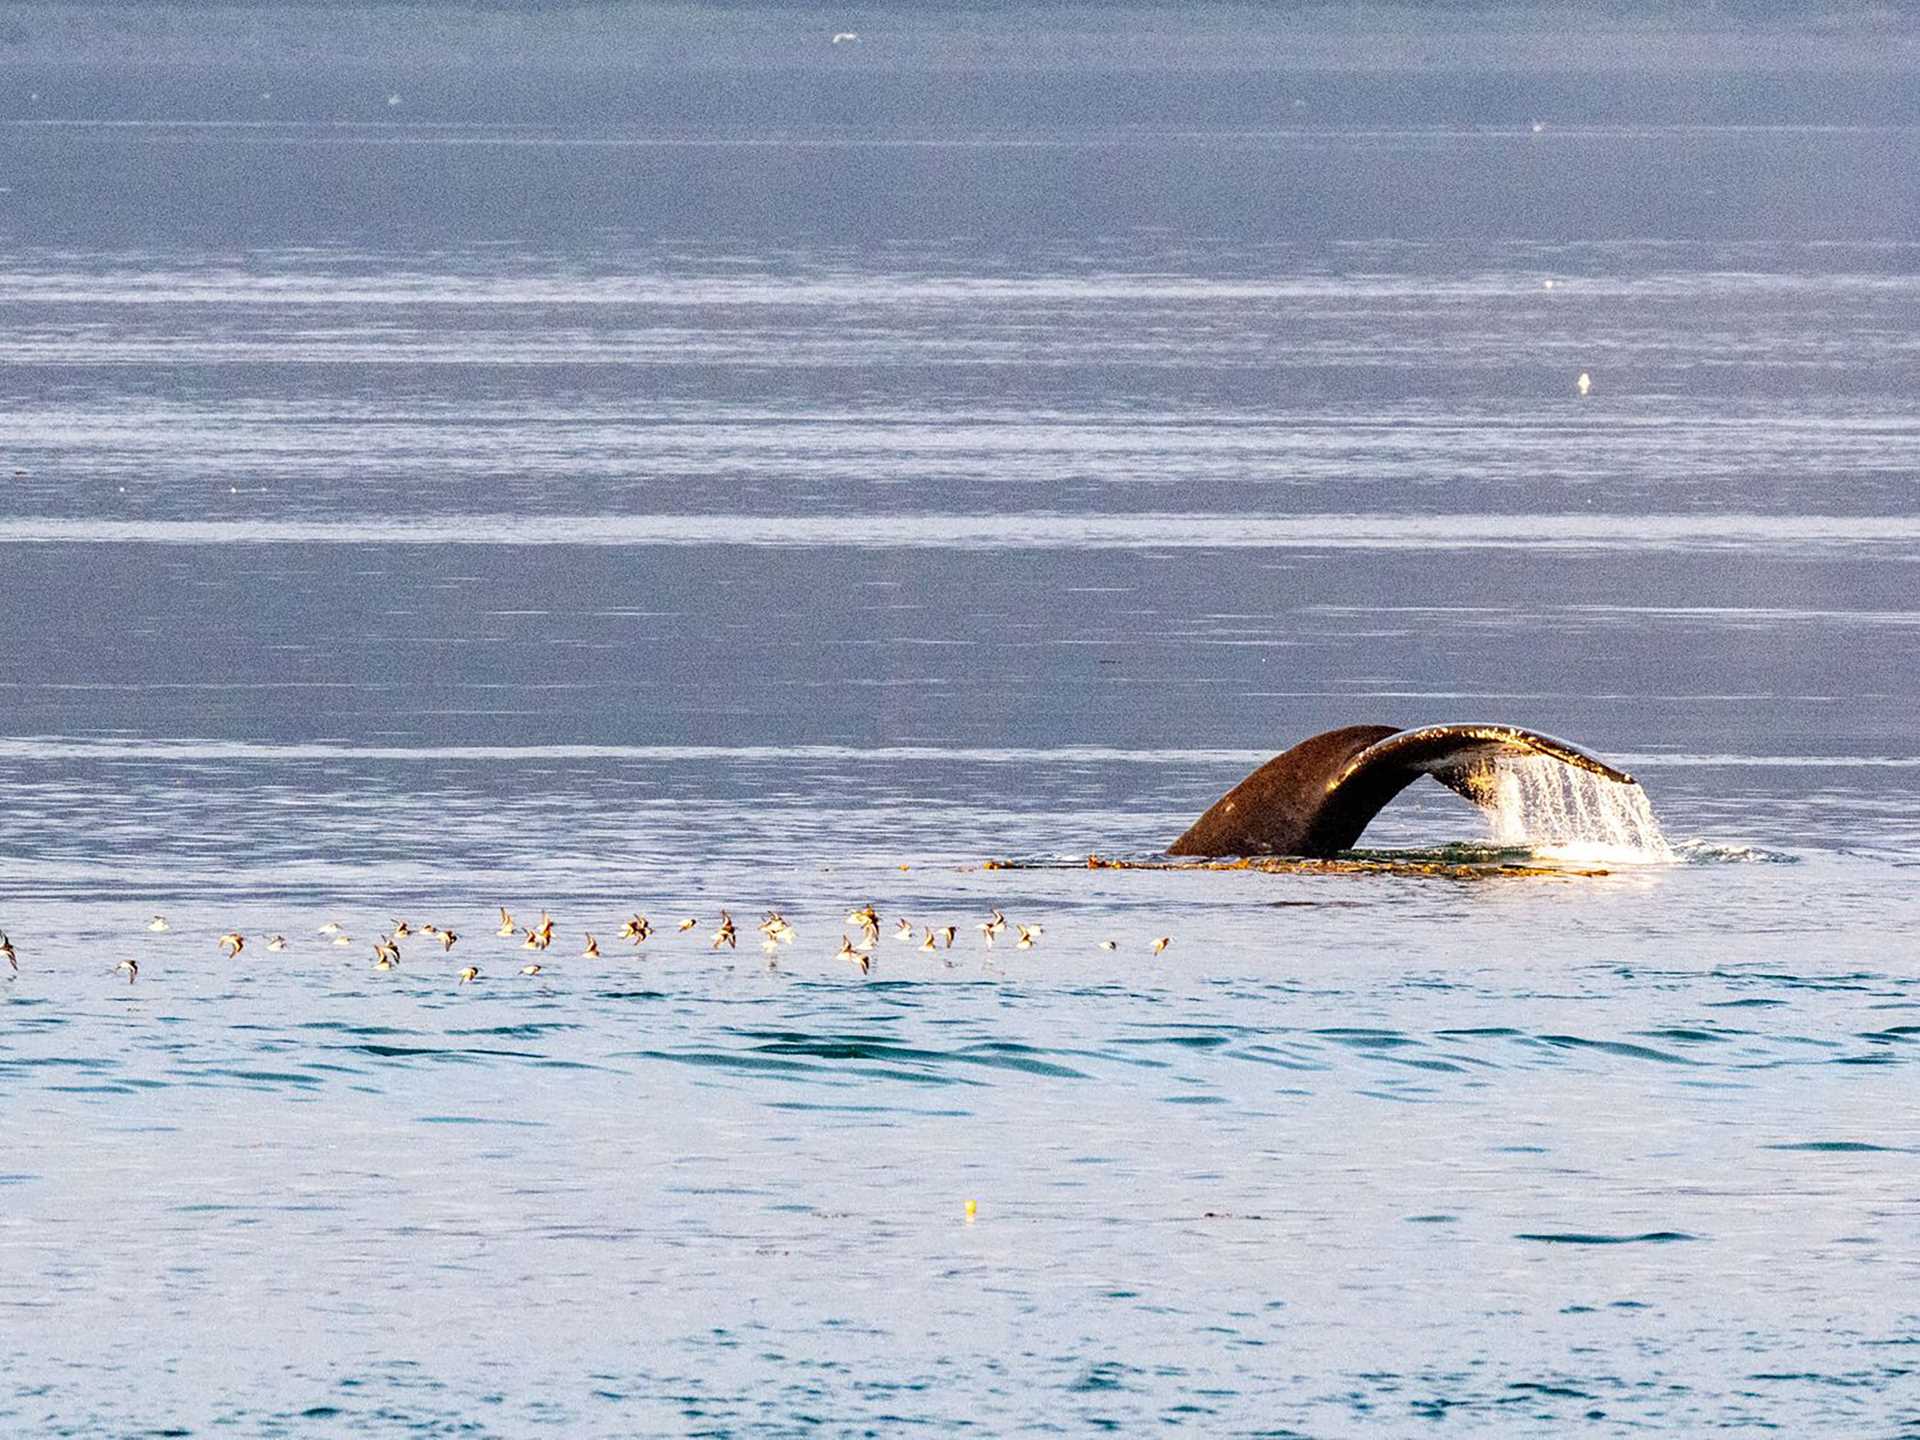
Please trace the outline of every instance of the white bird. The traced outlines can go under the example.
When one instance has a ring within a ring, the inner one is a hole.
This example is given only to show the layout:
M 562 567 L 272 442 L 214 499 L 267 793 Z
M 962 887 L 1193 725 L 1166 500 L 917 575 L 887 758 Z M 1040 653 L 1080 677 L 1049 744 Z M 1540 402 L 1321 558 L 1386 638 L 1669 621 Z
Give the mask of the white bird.
M 1590 374 L 1584 371 L 1579 374 L 1576 384 L 1577 393 L 1582 397 L 1586 397 L 1589 393 L 1592 385 Z
M 170 927 L 164 916 L 156 914 L 146 928 L 151 932 L 160 933 L 168 931 Z
M 860 39 L 858 32 L 839 32 L 832 36 L 831 43 L 835 45 L 847 43 L 858 43 Z

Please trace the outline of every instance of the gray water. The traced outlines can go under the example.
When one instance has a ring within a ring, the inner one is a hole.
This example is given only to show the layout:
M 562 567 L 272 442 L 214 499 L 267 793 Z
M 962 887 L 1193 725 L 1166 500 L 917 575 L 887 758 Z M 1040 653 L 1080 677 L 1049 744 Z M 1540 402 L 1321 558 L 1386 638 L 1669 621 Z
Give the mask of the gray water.
M 77 91 L 61 116 L 10 119 L 0 154 L 0 922 L 21 955 L 0 991 L 0 1424 L 15 1434 L 1019 1433 L 1178 1427 L 1209 1434 L 1905 1433 L 1920 1425 L 1916 1122 L 1920 455 L 1920 132 L 1868 124 L 1227 123 L 767 128 L 298 118 L 201 125 L 109 113 Z M 1367 832 L 1368 853 L 1418 862 L 1353 874 L 1086 869 L 1086 855 L 1149 858 L 1259 760 L 1333 724 L 1495 719 L 1561 734 L 1636 773 L 1678 854 L 1671 864 L 1534 867 L 1438 785 L 1411 790 Z M 451 954 L 413 938 L 392 974 L 370 964 L 395 916 L 461 932 Z M 494 928 L 500 906 L 558 927 L 541 975 Z M 870 973 L 835 958 L 851 907 L 884 917 Z M 993 906 L 1045 932 L 1027 952 L 974 930 Z M 751 926 L 775 907 L 800 934 L 768 966 Z M 890 938 L 899 917 L 961 933 L 933 955 Z M 635 910 L 659 928 L 638 951 L 614 937 Z M 723 906 L 742 948 L 711 946 Z

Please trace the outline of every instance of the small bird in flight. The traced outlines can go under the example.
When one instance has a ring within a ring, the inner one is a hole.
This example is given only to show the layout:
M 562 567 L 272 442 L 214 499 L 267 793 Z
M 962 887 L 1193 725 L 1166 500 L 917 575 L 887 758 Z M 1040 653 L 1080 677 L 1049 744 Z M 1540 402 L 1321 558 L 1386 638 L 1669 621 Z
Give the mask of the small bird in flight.
M 245 942 L 243 936 L 237 932 L 229 932 L 219 937 L 218 943 L 221 949 L 226 953 L 228 958 L 235 958 L 244 948 Z
M 116 972 L 123 972 L 127 974 L 130 985 L 138 978 L 139 968 L 137 960 L 129 958 L 121 961 L 115 967 Z

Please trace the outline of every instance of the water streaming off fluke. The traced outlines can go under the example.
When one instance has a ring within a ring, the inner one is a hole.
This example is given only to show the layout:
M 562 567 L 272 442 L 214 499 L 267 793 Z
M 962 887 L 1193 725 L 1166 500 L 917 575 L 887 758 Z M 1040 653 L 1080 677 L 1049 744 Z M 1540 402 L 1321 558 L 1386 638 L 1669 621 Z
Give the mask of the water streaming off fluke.
M 1544 756 L 1502 757 L 1476 770 L 1472 783 L 1474 797 L 1487 816 L 1493 841 L 1501 846 L 1522 847 L 1563 858 L 1620 863 L 1669 863 L 1675 858 L 1643 787 L 1636 783 L 1623 784 Z

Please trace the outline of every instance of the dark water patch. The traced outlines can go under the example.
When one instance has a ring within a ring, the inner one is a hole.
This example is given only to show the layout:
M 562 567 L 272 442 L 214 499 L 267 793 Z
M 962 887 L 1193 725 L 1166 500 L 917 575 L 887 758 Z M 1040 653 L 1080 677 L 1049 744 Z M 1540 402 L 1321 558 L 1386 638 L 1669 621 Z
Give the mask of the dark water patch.
M 1644 1038 L 1675 1041 L 1682 1043 L 1723 1043 L 1732 1039 L 1753 1034 L 1751 1031 L 1714 1031 L 1683 1028 L 1668 1028 L 1655 1030 L 1632 1032 Z
M 1230 1043 L 1229 1037 L 1216 1034 L 1194 1034 L 1186 1035 L 1124 1036 L 1115 1038 L 1111 1043 L 1124 1046 L 1170 1046 L 1183 1049 L 1202 1050 L 1217 1049 Z
M 1721 967 L 1707 972 L 1708 978 L 1725 981 L 1752 982 L 1768 982 L 1786 988 L 1822 992 L 1870 991 L 1876 987 L 1872 982 L 1884 983 L 1885 977 L 1864 973 L 1859 973 L 1812 977 L 1791 973 L 1738 970 Z
M 1539 1154 L 1543 1155 L 1549 1153 L 1546 1147 L 1531 1145 L 1508 1145 L 1493 1147 L 1493 1153 L 1518 1154 Z
M 1125 1390 L 1131 1388 L 1130 1382 L 1132 1378 L 1144 1376 L 1146 1372 L 1117 1362 L 1097 1362 L 1067 1387 L 1070 1393 L 1087 1393 Z
M 284 1072 L 236 1069 L 224 1067 L 210 1067 L 206 1069 L 187 1072 L 193 1079 L 202 1080 L 212 1077 L 231 1079 L 251 1084 L 268 1086 L 289 1085 L 312 1087 L 323 1083 L 320 1077 L 296 1072 Z
M 624 990 L 605 990 L 594 992 L 598 999 L 618 1001 L 655 1001 L 666 1000 L 670 998 L 666 993 L 647 990 L 628 991 Z
M 581 1025 L 570 1022 L 530 1022 L 525 1024 L 467 1029 L 449 1029 L 446 1033 L 450 1036 L 462 1037 L 473 1036 L 494 1036 L 518 1038 L 538 1038 L 550 1032 L 561 1032 L 580 1029 Z
M 841 1104 L 787 1100 L 768 1101 L 766 1108 L 770 1109 L 806 1113 L 891 1115 L 902 1114 L 931 1118 L 966 1118 L 974 1113 L 966 1109 L 934 1108 L 901 1105 Z
M 1363 1088 L 1353 1092 L 1361 1097 L 1388 1101 L 1405 1104 L 1422 1104 L 1431 1103 L 1434 1092 L 1424 1087 L 1416 1089 L 1384 1090 Z
M 980 1085 L 986 1082 L 964 1076 L 889 1065 L 865 1064 L 860 1069 L 842 1071 L 830 1066 L 815 1065 L 736 1052 L 675 1052 L 650 1050 L 622 1053 L 614 1058 L 657 1059 L 696 1067 L 762 1075 L 767 1078 L 860 1081 L 895 1079 L 922 1085 Z
M 1510 1027 L 1496 1027 L 1475 1027 L 1439 1030 L 1433 1033 L 1438 1037 L 1451 1038 L 1520 1038 L 1526 1033 Z
M 1420 1042 L 1398 1031 L 1339 1028 L 1310 1030 L 1311 1035 L 1331 1040 L 1338 1044 L 1360 1050 L 1379 1050 L 1413 1046 L 1418 1046 Z
M 485 1126 L 519 1128 L 548 1128 L 548 1122 L 504 1117 L 487 1117 L 445 1114 L 432 1114 L 415 1117 L 415 1123 L 432 1125 Z
M 1540 1043 L 1562 1049 L 1589 1050 L 1630 1059 L 1645 1060 L 1676 1066 L 1690 1066 L 1699 1063 L 1686 1057 L 1671 1054 L 1661 1050 L 1620 1041 L 1593 1040 L 1578 1036 L 1558 1034 L 1545 1034 L 1537 1037 Z
M 1701 1238 L 1685 1232 L 1667 1231 L 1655 1231 L 1632 1235 L 1612 1235 L 1584 1232 L 1518 1232 L 1514 1238 L 1532 1242 L 1581 1246 L 1608 1246 L 1630 1244 L 1661 1244 L 1693 1241 Z
M 1188 1106 L 1217 1105 L 1228 1103 L 1225 1097 L 1213 1095 L 1183 1095 L 1163 1097 L 1163 1103 Z
M 1733 1000 L 1705 1003 L 1705 1008 L 1766 1008 L 1788 1006 L 1790 1002 L 1776 998 L 1764 997 L 1752 997 Z
M 849 1036 L 817 1036 L 788 1032 L 753 1048 L 760 1054 L 799 1055 L 828 1060 L 874 1061 L 889 1063 L 959 1063 L 1069 1079 L 1089 1079 L 1085 1072 L 1034 1057 L 1045 1052 L 1026 1047 L 1013 1047 L 1010 1053 L 1005 1046 L 989 1043 L 948 1052 L 909 1046 L 884 1039 Z
M 340 1047 L 385 1059 L 440 1059 L 463 1061 L 472 1058 L 500 1058 L 538 1060 L 547 1058 L 540 1053 L 473 1047 L 406 1046 L 371 1043 Z
M 0 1059 L 0 1071 L 15 1069 L 31 1069 L 45 1067 L 66 1067 L 87 1070 L 98 1071 L 116 1068 L 122 1063 L 118 1060 L 102 1057 L 82 1057 L 49 1056 L 23 1059 Z
M 1910 1147 L 1896 1147 L 1856 1141 L 1809 1141 L 1771 1144 L 1760 1147 L 1768 1150 L 1792 1152 L 1849 1154 L 1858 1153 L 1910 1153 Z
M 1405 1223 L 1426 1224 L 1451 1224 L 1458 1223 L 1458 1216 L 1442 1213 L 1414 1215 L 1405 1217 Z
M 1531 1395 L 1586 1400 L 1595 1400 L 1597 1396 L 1564 1384 L 1557 1384 L 1546 1382 L 1510 1382 L 1507 1390 L 1524 1393 L 1504 1399 L 1501 1403 L 1511 1403 Z
M 392 1035 L 418 1035 L 426 1032 L 411 1028 L 379 1025 L 360 1025 L 337 1021 L 315 1021 L 301 1023 L 297 1028 L 304 1030 L 313 1030 L 346 1034 L 369 1038 Z M 235 1029 L 252 1028 L 262 1028 L 236 1026 Z
M 1894 1065 L 1902 1063 L 1902 1057 L 1892 1053 L 1883 1051 L 1878 1053 L 1835 1057 L 1826 1063 L 1849 1066 L 1871 1066 Z

